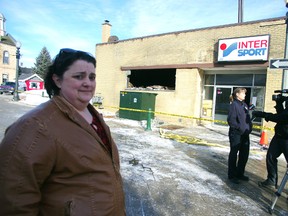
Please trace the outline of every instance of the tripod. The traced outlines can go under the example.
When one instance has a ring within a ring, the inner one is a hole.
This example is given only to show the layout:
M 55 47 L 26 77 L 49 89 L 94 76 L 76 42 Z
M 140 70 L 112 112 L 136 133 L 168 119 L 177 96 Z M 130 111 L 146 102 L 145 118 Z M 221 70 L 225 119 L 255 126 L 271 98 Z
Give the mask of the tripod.
M 270 214 L 272 214 L 274 210 L 275 205 L 279 197 L 280 197 L 283 190 L 288 179 L 288 163 L 287 165 L 287 169 L 285 174 L 278 189 L 275 193 L 276 196 L 271 206 L 272 207 L 268 207 L 268 210 Z

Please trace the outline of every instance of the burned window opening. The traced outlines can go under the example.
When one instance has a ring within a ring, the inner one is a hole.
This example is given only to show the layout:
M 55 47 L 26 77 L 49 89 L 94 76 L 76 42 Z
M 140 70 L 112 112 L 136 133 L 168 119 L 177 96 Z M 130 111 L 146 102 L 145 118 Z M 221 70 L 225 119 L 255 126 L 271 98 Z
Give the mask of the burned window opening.
M 128 77 L 128 87 L 129 89 L 150 90 L 175 90 L 176 76 L 176 69 L 152 69 L 148 70 L 131 70 L 131 74 Z

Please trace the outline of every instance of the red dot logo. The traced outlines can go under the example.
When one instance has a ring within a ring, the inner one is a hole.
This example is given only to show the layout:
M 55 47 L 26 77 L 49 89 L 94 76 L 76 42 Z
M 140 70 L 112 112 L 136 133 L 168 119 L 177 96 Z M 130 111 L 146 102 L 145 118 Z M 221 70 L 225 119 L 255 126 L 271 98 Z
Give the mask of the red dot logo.
M 228 46 L 224 43 L 220 45 L 220 49 L 223 50 L 225 50 L 227 47 Z

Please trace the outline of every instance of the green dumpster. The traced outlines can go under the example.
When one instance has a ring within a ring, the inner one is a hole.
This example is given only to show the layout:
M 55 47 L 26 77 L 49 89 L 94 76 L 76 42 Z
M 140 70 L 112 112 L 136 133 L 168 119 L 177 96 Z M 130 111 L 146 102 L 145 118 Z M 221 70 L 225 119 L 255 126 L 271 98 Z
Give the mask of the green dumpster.
M 155 105 L 156 93 L 135 92 L 121 91 L 120 94 L 120 104 L 119 117 L 122 118 L 130 119 L 135 120 L 147 120 L 147 112 L 150 107 L 152 114 L 151 112 L 151 116 L 152 120 L 154 117 Z M 120 109 L 122 108 L 127 108 L 125 109 Z M 132 109 L 137 109 L 135 110 L 130 110 Z

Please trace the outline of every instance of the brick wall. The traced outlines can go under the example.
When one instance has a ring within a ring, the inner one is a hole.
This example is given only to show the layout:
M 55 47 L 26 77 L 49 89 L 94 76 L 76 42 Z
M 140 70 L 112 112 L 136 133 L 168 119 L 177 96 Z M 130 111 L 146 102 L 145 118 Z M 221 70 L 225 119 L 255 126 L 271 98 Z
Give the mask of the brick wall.
M 270 34 L 270 50 L 269 58 L 283 58 L 284 54 L 285 38 L 285 29 L 286 27 L 284 18 L 273 19 L 230 25 L 177 32 L 119 41 L 114 43 L 105 43 L 96 45 L 96 50 L 97 66 L 96 70 L 97 76 L 97 82 L 96 93 L 100 93 L 104 98 L 103 105 L 107 107 L 111 106 L 115 107 L 119 107 L 119 92 L 126 89 L 126 71 L 121 70 L 121 68 L 138 67 L 155 67 L 159 66 L 197 64 L 205 63 L 210 64 L 214 63 L 216 55 L 218 39 L 262 35 Z M 172 92 L 157 92 L 155 111 L 200 117 L 203 76 L 205 68 L 192 68 L 180 69 L 179 67 L 176 71 L 176 89 Z M 273 102 L 271 98 L 274 90 L 281 89 L 282 77 L 282 70 L 273 70 L 268 68 L 267 72 L 267 83 L 266 90 L 265 111 L 275 111 Z M 267 68 L 262 66 L 265 71 Z M 246 66 L 248 71 L 250 69 Z

